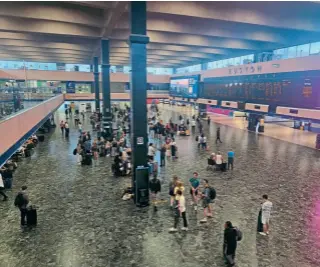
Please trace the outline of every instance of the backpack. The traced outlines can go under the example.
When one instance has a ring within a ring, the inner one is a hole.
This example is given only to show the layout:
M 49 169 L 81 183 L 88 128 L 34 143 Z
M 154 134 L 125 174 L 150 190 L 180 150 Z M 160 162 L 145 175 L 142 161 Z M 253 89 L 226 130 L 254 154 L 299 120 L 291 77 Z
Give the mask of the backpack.
M 198 142 L 199 140 L 199 136 L 196 136 L 195 141 Z
M 216 197 L 216 190 L 214 188 L 210 187 L 210 189 L 209 196 L 211 200 L 214 200 Z
M 237 241 L 241 241 L 243 237 L 243 235 L 239 228 L 235 227 L 233 228 L 236 230 L 237 234 L 237 238 L 236 239 Z
M 23 206 L 25 204 L 25 200 L 23 195 L 20 191 L 20 193 L 18 193 L 15 199 L 14 204 L 15 206 L 19 208 Z
M 76 147 L 73 151 L 73 155 L 76 155 L 77 153 L 77 149 Z

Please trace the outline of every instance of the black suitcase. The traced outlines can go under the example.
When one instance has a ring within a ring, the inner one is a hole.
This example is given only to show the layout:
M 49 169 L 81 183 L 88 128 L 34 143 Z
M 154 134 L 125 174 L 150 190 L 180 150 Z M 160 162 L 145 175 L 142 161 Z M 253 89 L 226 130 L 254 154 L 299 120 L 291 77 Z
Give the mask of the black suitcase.
M 31 150 L 27 149 L 24 151 L 25 157 L 30 157 L 31 155 Z
M 257 231 L 259 232 L 263 232 L 263 225 L 261 219 L 262 221 L 262 209 L 260 209 L 258 217 L 257 226 Z
M 82 164 L 85 165 L 91 165 L 92 163 L 92 154 L 86 154 L 84 157 Z
M 43 142 L 45 138 L 45 136 L 43 135 L 39 135 L 38 138 L 39 142 Z
M 224 161 L 221 165 L 221 171 L 224 172 L 227 170 L 227 163 L 225 162 Z
M 30 206 L 27 211 L 27 225 L 30 226 L 36 226 L 37 224 L 37 212 L 36 207 L 32 206 Z

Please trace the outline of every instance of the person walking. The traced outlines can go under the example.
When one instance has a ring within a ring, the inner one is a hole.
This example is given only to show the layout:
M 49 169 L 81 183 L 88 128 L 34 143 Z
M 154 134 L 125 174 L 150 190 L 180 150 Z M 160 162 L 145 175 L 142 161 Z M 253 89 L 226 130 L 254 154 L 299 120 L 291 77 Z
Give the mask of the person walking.
M 82 133 L 82 124 L 80 120 L 78 123 L 78 128 L 80 136 Z
M 68 119 L 68 113 L 69 113 L 67 108 L 66 107 L 65 112 L 66 119 Z
M 1 194 L 4 198 L 3 197 L 3 201 L 7 201 L 8 197 L 5 193 L 5 188 L 1 173 L 0 174 L 0 196 Z
M 228 160 L 228 170 L 229 170 L 231 166 L 232 171 L 233 170 L 234 164 L 234 158 L 235 154 L 233 150 L 231 149 L 227 152 Z
M 268 195 L 264 194 L 262 197 L 263 202 L 262 205 L 262 212 L 261 221 L 263 225 L 263 232 L 259 232 L 260 234 L 266 236 L 264 235 L 269 235 L 269 224 L 271 212 L 273 205 L 271 201 L 270 200 L 269 202 Z
M 65 137 L 68 138 L 69 136 L 69 126 L 67 122 L 65 122 Z
M 183 227 L 180 229 L 183 231 L 187 231 L 188 229 L 188 224 L 186 216 L 186 203 L 185 198 L 182 191 L 180 190 L 179 189 L 176 193 L 177 195 L 176 199 L 177 199 L 175 206 L 175 210 L 174 227 L 170 229 L 169 228 L 169 232 L 178 232 L 177 227 L 181 216 L 183 220 Z
M 200 223 L 205 223 L 207 222 L 207 218 L 212 218 L 212 211 L 211 202 L 212 204 L 216 196 L 216 192 L 214 188 L 210 186 L 208 180 L 206 179 L 204 179 L 204 189 L 202 194 L 202 198 L 204 211 L 204 217 L 201 221 L 200 219 Z
M 65 124 L 63 120 L 61 120 L 60 125 L 60 127 L 62 135 L 64 134 Z
M 221 144 L 222 142 L 220 138 L 220 127 L 217 128 L 216 137 L 216 144 L 217 144 L 218 140 Z
M 85 112 L 83 111 L 81 111 L 81 113 L 83 121 L 85 120 Z
M 29 203 L 29 199 L 27 191 L 27 186 L 23 186 L 22 185 L 21 190 L 17 195 L 14 202 L 14 205 L 19 208 L 20 212 L 21 218 L 20 222 L 21 226 L 26 226 L 27 207 Z
M 225 260 L 229 267 L 234 266 L 235 266 L 235 255 L 237 246 L 238 234 L 236 229 L 235 229 L 230 221 L 226 221 L 225 224 L 224 236 L 223 251 L 224 256 Z
M 160 150 L 160 167 L 164 167 L 165 165 L 165 161 L 167 149 L 167 145 L 165 144 L 163 144 Z
M 193 175 L 193 177 L 189 179 L 190 184 L 191 186 L 190 191 L 191 199 L 192 197 L 191 205 L 194 205 L 194 210 L 197 210 L 198 208 L 198 192 L 200 184 L 200 180 L 199 176 L 197 172 L 194 172 Z
M 201 136 L 201 146 L 203 150 L 207 150 L 207 139 L 205 135 L 203 133 Z
M 210 126 L 211 120 L 210 116 L 207 117 L 207 122 L 208 126 Z
M 151 199 L 153 207 L 154 207 L 154 211 L 157 211 L 157 205 L 158 195 L 161 191 L 161 183 L 157 176 L 156 172 L 154 172 L 154 174 L 153 179 L 150 180 L 149 185 L 151 195 Z

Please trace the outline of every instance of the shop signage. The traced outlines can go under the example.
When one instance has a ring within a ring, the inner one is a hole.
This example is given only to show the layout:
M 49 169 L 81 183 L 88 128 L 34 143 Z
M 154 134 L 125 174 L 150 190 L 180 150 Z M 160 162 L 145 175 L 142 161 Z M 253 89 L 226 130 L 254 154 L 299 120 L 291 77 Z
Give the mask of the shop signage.
M 247 66 L 242 66 L 230 68 L 228 69 L 229 75 L 235 75 L 252 74 L 257 74 L 262 72 L 262 66 L 260 65 L 254 66 L 256 65 L 245 65 Z

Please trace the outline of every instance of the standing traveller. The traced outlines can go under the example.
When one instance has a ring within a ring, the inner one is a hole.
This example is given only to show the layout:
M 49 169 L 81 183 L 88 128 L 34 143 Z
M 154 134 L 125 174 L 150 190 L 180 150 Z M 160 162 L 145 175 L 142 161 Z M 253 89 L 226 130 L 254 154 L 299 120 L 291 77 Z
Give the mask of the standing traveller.
M 80 136 L 82 133 L 82 124 L 80 120 L 78 123 L 78 128 Z
M 228 158 L 228 170 L 229 170 L 231 166 L 232 171 L 233 170 L 234 162 L 234 156 L 235 154 L 232 149 L 230 149 L 227 154 Z
M 220 127 L 217 128 L 216 137 L 216 143 L 219 141 L 221 144 L 222 142 L 220 138 Z
M 195 119 L 193 118 L 191 122 L 192 132 L 194 132 L 195 131 L 196 123 Z
M 69 113 L 67 108 L 66 107 L 65 112 L 66 119 L 68 119 L 68 113 Z
M 64 134 L 64 132 L 65 124 L 63 120 L 60 122 L 60 127 L 62 135 Z
M 174 227 L 169 230 L 169 232 L 178 232 L 177 227 L 181 216 L 183 219 L 183 227 L 180 229 L 183 231 L 187 231 L 188 229 L 188 225 L 186 215 L 186 203 L 185 198 L 182 191 L 180 190 L 179 189 L 176 193 L 177 195 L 176 200 L 177 198 L 175 209 L 175 214 Z
M 216 168 L 217 170 L 221 170 L 222 165 L 223 161 L 223 158 L 220 151 L 219 150 L 216 156 Z
M 0 196 L 1 194 L 4 198 L 3 197 L 3 201 L 6 201 L 8 198 L 6 194 L 5 193 L 5 188 L 1 173 L 0 174 Z
M 69 126 L 67 122 L 65 122 L 65 137 L 67 137 L 68 139 L 69 135 Z
M 263 201 L 262 206 L 262 212 L 261 221 L 263 225 L 263 232 L 259 232 L 260 234 L 266 236 L 264 235 L 269 235 L 269 223 L 271 212 L 273 206 L 272 202 L 268 200 L 268 195 L 264 194 L 262 197 Z
M 237 230 L 235 229 L 230 221 L 227 221 L 225 224 L 224 236 L 223 251 L 224 256 L 225 260 L 229 267 L 234 266 L 235 266 L 235 261 L 234 263 L 237 245 L 238 235 Z
M 163 144 L 160 150 L 160 167 L 164 167 L 165 165 L 165 161 L 167 149 L 167 145 L 165 144 Z
M 177 146 L 175 141 L 173 139 L 173 142 L 171 144 L 171 158 L 174 160 L 177 156 Z
M 204 190 L 202 194 L 202 198 L 204 211 L 204 217 L 201 221 L 200 219 L 200 223 L 206 223 L 207 221 L 207 217 L 210 218 L 212 217 L 212 211 L 211 202 L 212 204 L 216 196 L 216 192 L 214 188 L 210 186 L 208 180 L 206 179 L 204 179 Z
M 205 135 L 203 133 L 201 136 L 201 145 L 202 149 L 207 150 L 207 139 Z
M 149 161 L 153 162 L 154 160 L 154 156 L 156 151 L 154 147 L 153 148 L 153 143 L 150 143 L 148 149 L 148 157 Z
M 83 121 L 85 120 L 85 112 L 83 111 L 81 111 L 81 113 Z
M 14 202 L 14 205 L 20 209 L 21 221 L 21 226 L 26 226 L 26 225 L 27 207 L 29 202 L 29 198 L 27 192 L 27 186 L 23 186 L 22 185 L 21 190 L 17 195 Z
M 151 194 L 151 198 L 154 209 L 154 211 L 157 211 L 157 205 L 158 195 L 161 191 L 161 185 L 160 181 L 157 177 L 157 175 L 155 171 L 154 174 L 153 179 L 150 180 L 149 185 L 150 190 Z
M 177 185 L 179 180 L 178 176 L 174 175 L 169 185 L 169 189 L 170 201 L 170 207 L 173 207 L 175 199 L 175 189 Z
M 209 127 L 210 125 L 211 119 L 209 115 L 207 118 L 207 123 Z
M 191 205 L 194 205 L 194 209 L 197 210 L 198 206 L 198 192 L 200 184 L 200 180 L 199 176 L 197 172 L 194 172 L 193 175 L 193 177 L 189 179 L 190 184 L 191 186 L 190 190 L 190 194 L 192 198 Z

